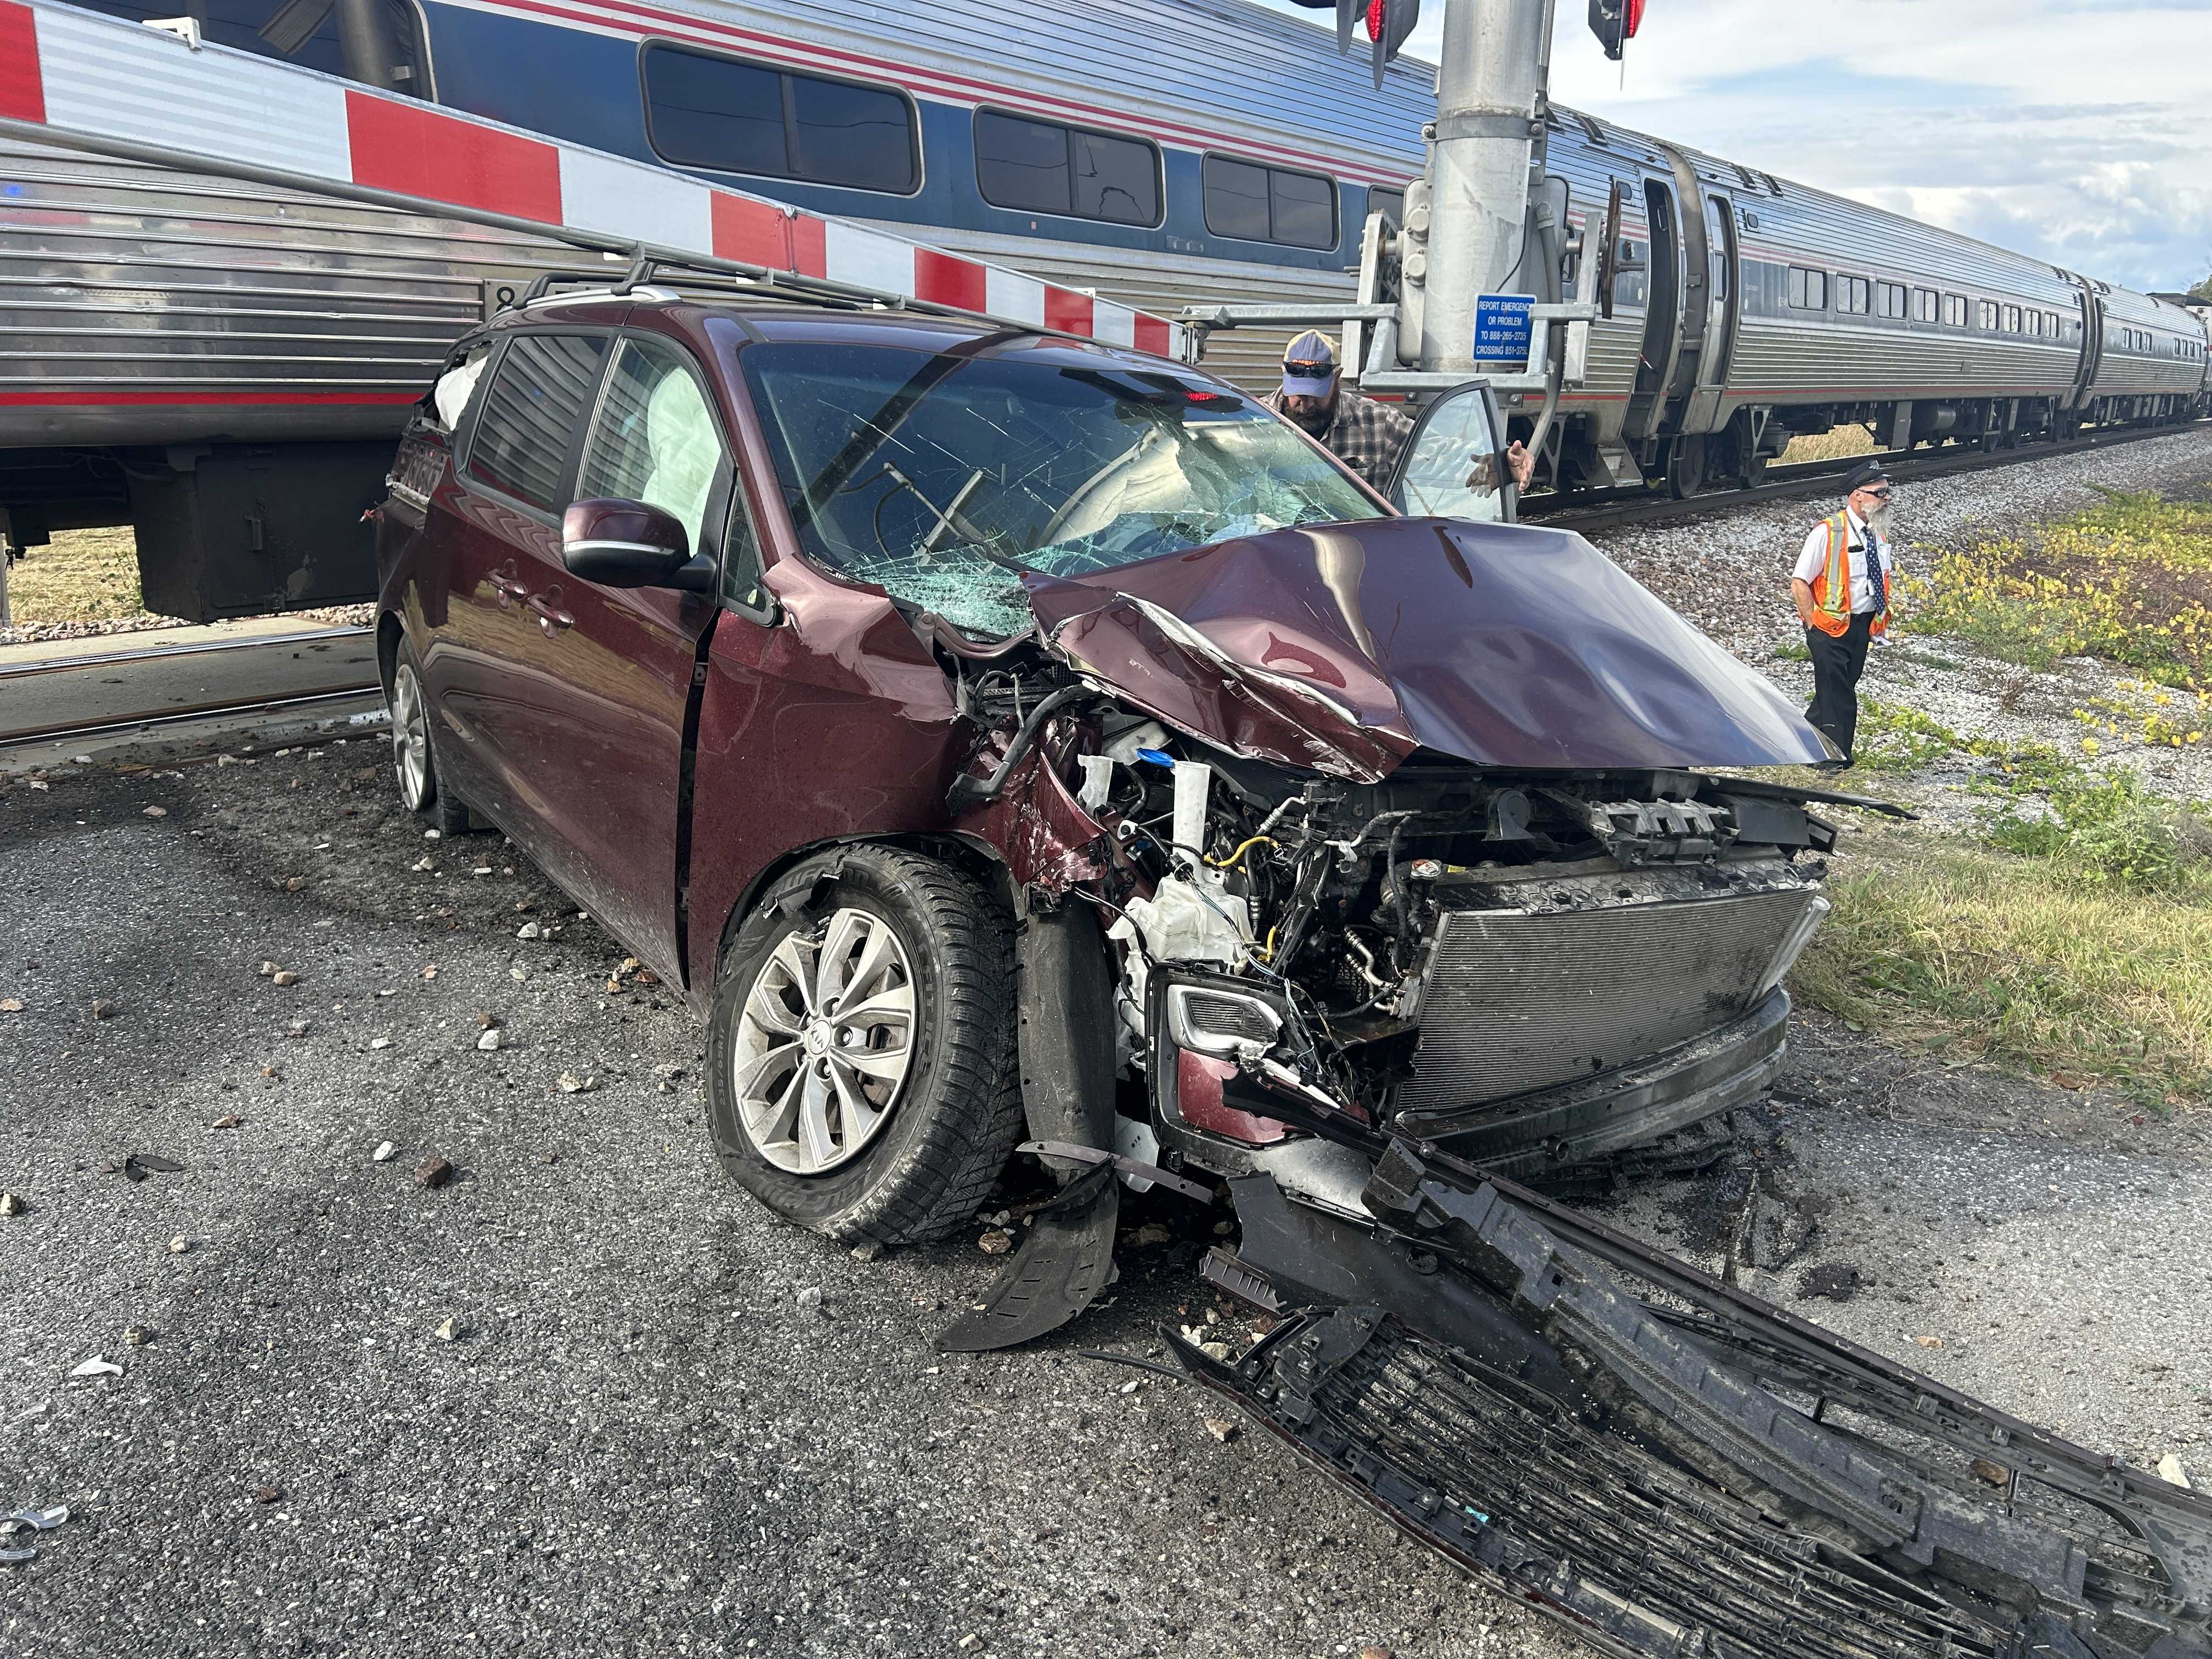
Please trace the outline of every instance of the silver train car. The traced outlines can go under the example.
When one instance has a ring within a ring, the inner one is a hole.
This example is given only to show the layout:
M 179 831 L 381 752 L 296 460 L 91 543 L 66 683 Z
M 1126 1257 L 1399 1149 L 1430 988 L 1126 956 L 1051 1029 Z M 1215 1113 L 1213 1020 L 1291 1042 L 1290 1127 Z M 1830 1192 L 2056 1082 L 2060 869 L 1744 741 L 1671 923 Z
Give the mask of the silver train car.
M 1792 435 L 1863 421 L 1886 446 L 1961 439 L 1994 448 L 2031 436 L 2068 436 L 2087 423 L 2179 422 L 2203 409 L 2211 363 L 2203 320 L 2185 308 L 1876 209 L 1563 110 L 1553 112 L 1547 141 L 1547 170 L 1571 181 L 1570 224 L 1598 221 L 1616 187 L 1621 194 L 1611 320 L 1594 324 L 1588 381 L 1562 399 L 1571 418 L 1549 461 L 1563 487 L 1664 477 L 1682 495 L 1712 483 L 1752 484 Z

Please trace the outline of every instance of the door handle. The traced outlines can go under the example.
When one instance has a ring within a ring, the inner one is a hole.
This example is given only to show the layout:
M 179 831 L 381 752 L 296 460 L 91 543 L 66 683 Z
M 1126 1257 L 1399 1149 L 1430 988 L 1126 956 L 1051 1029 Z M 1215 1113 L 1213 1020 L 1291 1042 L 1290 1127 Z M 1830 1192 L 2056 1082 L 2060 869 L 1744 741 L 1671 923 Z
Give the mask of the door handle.
M 574 625 L 573 615 L 558 607 L 556 600 L 561 590 L 557 586 L 543 594 L 531 595 L 526 601 L 527 606 L 538 617 L 540 628 L 550 638 Z
M 490 573 L 488 580 L 499 597 L 499 601 L 504 608 L 514 601 L 525 599 L 528 592 L 527 584 L 520 579 L 514 563 L 510 562 Z

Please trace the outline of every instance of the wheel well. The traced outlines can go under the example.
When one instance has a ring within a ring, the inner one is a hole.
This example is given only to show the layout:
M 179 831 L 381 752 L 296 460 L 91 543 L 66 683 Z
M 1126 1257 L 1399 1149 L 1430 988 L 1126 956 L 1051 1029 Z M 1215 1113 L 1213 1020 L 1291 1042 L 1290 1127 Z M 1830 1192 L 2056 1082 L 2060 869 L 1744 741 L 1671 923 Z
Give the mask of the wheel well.
M 398 615 L 387 611 L 379 617 L 377 626 L 377 653 L 380 684 L 388 699 L 394 682 L 398 655 L 404 631 Z
M 767 864 L 747 885 L 726 916 L 717 945 L 712 984 L 719 982 L 721 966 L 737 935 L 763 893 L 784 874 L 803 860 L 840 848 L 872 846 L 896 848 L 934 858 L 963 872 L 1015 908 L 1012 878 L 1002 861 L 981 842 L 953 834 L 906 833 L 850 836 L 828 838 L 790 849 Z

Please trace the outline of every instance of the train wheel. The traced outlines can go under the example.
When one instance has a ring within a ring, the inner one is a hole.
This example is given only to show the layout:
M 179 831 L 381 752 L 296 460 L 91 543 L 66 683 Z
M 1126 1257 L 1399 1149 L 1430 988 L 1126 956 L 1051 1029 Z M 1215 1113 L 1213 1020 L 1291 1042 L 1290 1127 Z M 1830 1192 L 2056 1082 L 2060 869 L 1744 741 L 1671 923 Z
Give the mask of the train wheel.
M 1701 492 L 1705 483 L 1706 438 L 1702 434 L 1692 434 L 1676 438 L 1671 448 L 1666 473 L 1670 494 L 1677 500 L 1687 499 Z

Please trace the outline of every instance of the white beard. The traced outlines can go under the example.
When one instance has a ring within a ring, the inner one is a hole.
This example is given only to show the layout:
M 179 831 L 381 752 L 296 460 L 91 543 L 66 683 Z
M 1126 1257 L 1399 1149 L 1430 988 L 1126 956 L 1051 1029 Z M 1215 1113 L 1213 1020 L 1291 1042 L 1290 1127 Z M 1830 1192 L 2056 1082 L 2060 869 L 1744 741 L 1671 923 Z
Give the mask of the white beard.
M 1891 527 L 1893 514 L 1893 504 L 1886 501 L 1875 508 L 1867 517 L 1867 522 L 1886 541 L 1893 539 Z

